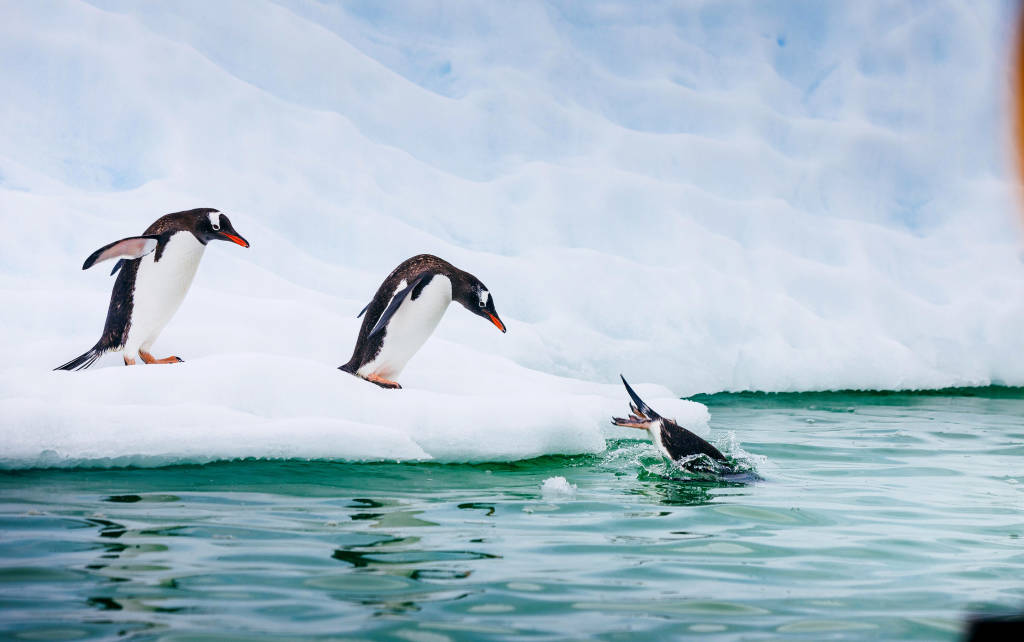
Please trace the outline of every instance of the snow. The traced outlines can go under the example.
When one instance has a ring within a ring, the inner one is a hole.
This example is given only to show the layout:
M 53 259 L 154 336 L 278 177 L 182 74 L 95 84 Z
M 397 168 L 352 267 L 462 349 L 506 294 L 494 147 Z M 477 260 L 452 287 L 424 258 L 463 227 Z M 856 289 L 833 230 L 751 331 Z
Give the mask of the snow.
M 55 0 L 0 5 L 0 216 L 5 234 L 0 235 L 0 457 L 6 466 L 197 461 L 242 457 L 479 461 L 601 450 L 608 416 L 625 410 L 618 374 L 647 385 L 652 407 L 703 427 L 707 410 L 671 401 L 675 396 L 729 390 L 908 389 L 996 383 L 1024 386 L 1024 262 L 1009 140 L 1007 66 L 1014 2 L 818 3 L 765 2 L 629 3 L 333 3 L 298 0 L 181 3 Z M 83 258 L 106 243 L 138 233 L 164 212 L 207 206 L 222 210 L 253 247 L 212 244 L 182 307 L 154 346 L 155 356 L 181 355 L 185 365 L 48 372 L 91 346 L 100 334 L 112 280 L 103 269 L 79 270 Z M 488 287 L 509 334 L 454 306 L 402 375 L 403 391 L 379 391 L 334 369 L 349 358 L 361 308 L 394 265 L 421 251 L 437 254 L 478 276 Z

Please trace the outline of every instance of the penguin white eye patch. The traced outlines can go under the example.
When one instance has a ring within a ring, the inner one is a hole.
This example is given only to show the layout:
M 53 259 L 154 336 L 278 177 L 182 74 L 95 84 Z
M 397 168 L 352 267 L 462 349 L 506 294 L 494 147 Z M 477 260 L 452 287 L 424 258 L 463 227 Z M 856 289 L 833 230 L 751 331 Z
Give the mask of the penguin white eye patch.
M 221 214 L 215 211 L 208 213 L 208 217 L 210 221 L 212 227 L 214 231 L 220 230 L 221 224 L 220 226 Z
M 488 301 L 490 297 L 489 291 L 485 290 L 481 290 L 479 294 L 479 307 L 486 307 Z

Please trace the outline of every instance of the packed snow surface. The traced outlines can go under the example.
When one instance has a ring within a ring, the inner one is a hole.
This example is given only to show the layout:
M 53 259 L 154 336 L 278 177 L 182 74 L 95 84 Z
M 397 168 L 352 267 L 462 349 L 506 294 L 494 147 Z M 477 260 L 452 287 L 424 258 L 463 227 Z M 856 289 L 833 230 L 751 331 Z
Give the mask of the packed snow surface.
M 624 412 L 623 372 L 656 409 L 702 428 L 707 411 L 672 397 L 725 390 L 904 389 L 999 383 L 1024 386 L 1024 274 L 1008 121 L 1012 2 L 693 2 L 338 3 L 307 0 L 155 2 L 0 2 L 0 323 L 0 458 L 5 466 L 117 463 L 152 464 L 249 457 L 475 461 L 601 450 L 610 414 Z M 102 265 L 82 273 L 83 258 L 105 243 L 139 233 L 160 214 L 206 205 L 224 211 L 252 248 L 212 242 L 183 306 L 153 348 L 158 358 L 176 353 L 184 365 L 123 368 L 112 355 L 86 373 L 49 372 L 94 344 L 102 327 L 112 281 Z M 381 391 L 334 369 L 349 358 L 361 310 L 385 275 L 403 259 L 423 251 L 438 254 L 479 277 L 489 287 L 509 334 L 454 305 L 401 378 L 404 391 Z
M 608 437 L 635 438 L 629 429 L 614 428 L 608 420 L 628 407 L 622 386 L 588 383 L 533 372 L 494 356 L 480 356 L 454 346 L 438 346 L 480 367 L 481 371 L 468 376 L 462 367 L 410 368 L 406 389 L 396 391 L 379 388 L 316 360 L 247 353 L 213 356 L 167 367 L 103 368 L 85 373 L 43 372 L 26 368 L 9 368 L 1 374 L 3 430 L 0 434 L 0 467 L 162 465 L 251 457 L 384 461 L 431 460 L 447 462 L 514 460 L 554 453 L 601 452 Z M 708 434 L 708 413 L 704 405 L 674 398 L 666 388 L 652 385 L 640 388 L 662 412 L 673 414 L 690 427 Z

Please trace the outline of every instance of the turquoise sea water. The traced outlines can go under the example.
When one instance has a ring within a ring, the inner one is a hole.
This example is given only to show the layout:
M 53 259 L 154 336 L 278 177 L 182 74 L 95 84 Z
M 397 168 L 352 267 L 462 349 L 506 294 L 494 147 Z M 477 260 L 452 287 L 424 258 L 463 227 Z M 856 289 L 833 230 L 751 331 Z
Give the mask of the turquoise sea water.
M 0 473 L 0 633 L 15 639 L 291 639 L 302 636 L 425 641 L 523 638 L 686 639 L 956 639 L 968 614 L 997 614 L 1024 609 L 1024 390 L 991 388 L 922 394 L 715 395 L 698 399 L 711 407 L 712 440 L 736 454 L 747 453 L 761 480 L 726 482 L 689 479 L 663 465 L 647 442 L 614 441 L 602 455 L 542 458 L 509 464 L 454 465 L 251 461 L 157 469 L 28 471 Z M 541 484 L 560 475 L 576 486 L 575 491 L 544 494 Z

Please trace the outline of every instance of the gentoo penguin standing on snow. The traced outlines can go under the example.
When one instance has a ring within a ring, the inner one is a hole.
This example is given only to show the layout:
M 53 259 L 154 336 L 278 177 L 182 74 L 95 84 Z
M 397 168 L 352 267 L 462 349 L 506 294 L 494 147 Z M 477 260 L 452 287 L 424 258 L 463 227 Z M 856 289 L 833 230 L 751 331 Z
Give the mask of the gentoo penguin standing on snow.
M 147 364 L 182 362 L 176 355 L 158 360 L 149 353 L 150 347 L 178 308 L 190 286 L 207 243 L 211 240 L 227 240 L 247 248 L 250 244 L 236 232 L 227 217 L 214 208 L 201 208 L 164 215 L 158 219 L 140 236 L 126 238 L 100 248 L 86 259 L 83 270 L 99 262 L 118 258 L 111 275 L 120 270 L 113 288 L 103 333 L 100 339 L 91 350 L 61 366 L 56 370 L 80 370 L 88 367 L 107 351 L 122 351 L 125 365 L 134 365 L 139 357 Z
M 697 435 L 681 426 L 673 420 L 661 416 L 641 400 L 625 379 L 620 375 L 632 402 L 630 406 L 632 413 L 629 418 L 612 418 L 612 423 L 617 426 L 642 429 L 648 431 L 655 446 L 661 454 L 674 462 L 692 455 L 703 454 L 720 463 L 727 463 L 726 457 L 715 447 Z
M 472 312 L 489 320 L 504 333 L 507 329 L 498 316 L 488 289 L 474 276 L 435 256 L 424 254 L 409 258 L 393 270 L 378 289 L 372 300 L 358 316 L 364 316 L 351 360 L 338 368 L 386 388 L 402 388 L 395 380 L 411 357 L 417 352 L 434 330 L 451 302 L 456 301 Z

